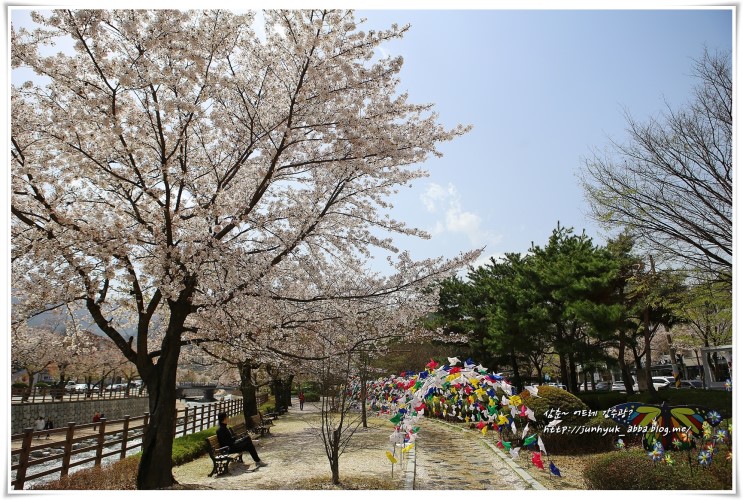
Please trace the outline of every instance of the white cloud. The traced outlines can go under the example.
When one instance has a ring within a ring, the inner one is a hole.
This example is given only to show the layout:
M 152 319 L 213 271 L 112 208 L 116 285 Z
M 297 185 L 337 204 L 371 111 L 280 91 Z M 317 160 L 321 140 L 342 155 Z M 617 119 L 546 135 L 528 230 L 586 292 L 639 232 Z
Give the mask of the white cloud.
M 435 183 L 429 183 L 429 184 L 424 193 L 420 197 L 420 198 L 428 212 L 435 213 L 439 211 L 441 204 L 447 199 L 447 192 L 443 187 Z
M 429 183 L 425 191 L 420 197 L 421 201 L 429 213 L 439 214 L 443 212 L 444 218 L 436 222 L 435 228 L 430 232 L 434 235 L 439 235 L 446 232 L 466 235 L 473 246 L 481 246 L 491 244 L 495 244 L 500 241 L 501 237 L 491 231 L 482 228 L 482 218 L 476 213 L 463 209 L 460 196 L 455 186 L 450 182 L 446 188 L 436 183 Z

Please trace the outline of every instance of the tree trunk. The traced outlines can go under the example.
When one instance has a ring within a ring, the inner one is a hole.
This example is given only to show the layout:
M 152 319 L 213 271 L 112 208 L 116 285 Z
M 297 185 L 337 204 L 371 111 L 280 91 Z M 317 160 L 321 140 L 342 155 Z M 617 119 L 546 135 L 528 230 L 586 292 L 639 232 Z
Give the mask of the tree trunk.
M 257 393 L 256 387 L 253 383 L 252 376 L 252 371 L 253 367 L 247 359 L 237 365 L 240 373 L 240 389 L 243 400 L 243 415 L 246 425 L 250 426 L 248 421 L 249 417 L 258 414 Z
M 369 360 L 369 356 L 366 351 L 362 351 L 360 355 L 360 367 L 359 371 L 360 385 L 361 412 L 362 428 L 368 428 L 367 417 L 367 383 Z
M 650 317 L 650 308 L 649 306 L 645 308 L 644 315 L 644 328 L 645 358 L 644 374 L 647 390 L 651 395 L 655 395 L 656 391 L 652 382 L 651 359 L 651 340 Z
M 569 351 L 567 356 L 568 366 L 568 380 L 565 384 L 567 388 L 571 393 L 575 393 L 579 392 L 578 389 L 576 369 L 576 363 L 574 355 L 572 351 Z
M 161 357 L 154 371 L 154 376 L 148 378 L 147 382 L 150 414 L 149 424 L 143 440 L 142 454 L 137 475 L 137 489 L 144 490 L 167 488 L 173 485 L 175 481 L 172 475 L 172 451 L 176 414 L 176 397 L 174 389 L 176 384 L 176 371 L 179 348 L 174 348 L 168 353 L 163 352 L 165 359 Z
M 291 394 L 294 376 L 293 374 L 290 374 L 284 382 L 283 387 L 283 394 L 284 408 L 288 409 L 292 404 L 291 398 Z
M 367 392 L 366 381 L 365 377 L 362 377 L 361 380 L 360 396 L 361 402 L 361 408 L 362 428 L 368 428 L 367 421 Z
M 641 379 L 644 373 L 642 366 L 642 361 L 641 357 L 637 352 L 635 346 L 632 346 L 633 356 L 635 361 L 636 371 L 638 382 L 638 388 L 642 389 L 641 383 Z M 633 383 L 631 376 L 628 372 L 624 381 L 628 394 L 634 394 Z
M 564 353 L 560 352 L 558 353 L 559 357 L 560 371 L 561 383 L 567 384 L 568 380 L 568 371 L 566 357 Z
M 510 354 L 511 365 L 514 372 L 513 384 L 517 389 L 517 394 L 524 390 L 524 385 L 521 377 L 519 371 L 519 367 L 516 355 L 515 356 L 515 351 L 512 350 Z
M 331 465 L 330 463 L 332 478 L 332 485 L 336 485 L 340 484 L 339 467 L 339 460 L 338 453 L 337 449 L 333 449 L 333 456 L 331 460 Z
M 142 452 L 137 477 L 137 490 L 148 490 L 168 488 L 176 482 L 172 474 L 172 450 L 176 417 L 176 379 L 183 327 L 189 311 L 188 300 L 181 300 L 169 303 L 170 317 L 167 331 L 162 342 L 159 358 L 155 365 L 147 364 L 138 367 L 148 391 L 150 416 L 148 426 L 143 438 Z
M 280 409 L 288 410 L 289 406 L 291 406 L 291 391 L 294 375 L 288 375 L 285 379 L 278 375 L 272 375 L 271 385 L 270 383 L 272 392 L 275 398 L 275 402 L 277 411 Z

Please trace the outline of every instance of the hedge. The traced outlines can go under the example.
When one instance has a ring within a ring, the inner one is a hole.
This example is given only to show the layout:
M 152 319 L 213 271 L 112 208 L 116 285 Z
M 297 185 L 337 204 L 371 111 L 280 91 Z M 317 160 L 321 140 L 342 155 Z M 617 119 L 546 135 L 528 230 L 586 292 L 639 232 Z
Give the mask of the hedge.
M 603 411 L 615 405 L 627 402 L 627 394 L 616 391 L 598 391 L 596 392 L 580 393 L 576 396 L 583 401 L 590 409 Z
M 580 393 L 576 395 L 592 410 L 605 410 L 613 406 L 630 401 L 657 404 L 666 401 L 669 406 L 698 405 L 719 411 L 724 418 L 732 418 L 732 392 L 713 390 L 696 390 L 692 389 L 686 390 L 668 389 L 657 391 L 655 397 L 646 392 L 630 395 L 620 392 L 606 392 Z
M 612 433 L 604 433 L 599 429 L 607 429 L 614 428 L 616 424 L 610 420 L 604 419 L 602 415 L 591 416 L 590 408 L 576 396 L 564 390 L 549 386 L 539 386 L 537 396 L 531 396 L 528 391 L 521 393 L 524 403 L 533 411 L 539 427 L 543 427 L 553 419 L 561 419 L 559 426 L 566 426 L 570 428 L 586 429 L 586 432 L 578 434 L 568 433 L 557 433 L 541 432 L 542 438 L 546 448 L 551 453 L 593 453 L 613 450 L 616 435 Z M 550 418 L 547 413 L 551 410 L 558 410 L 567 414 Z
M 612 452 L 597 458 L 585 467 L 583 474 L 587 488 L 597 490 L 732 490 L 732 462 L 725 460 L 725 453 L 721 451 L 715 454 L 712 464 L 706 467 L 697 464 L 695 458 L 691 456 L 691 466 L 689 462 L 689 456 L 684 452 L 676 452 L 672 454 L 675 464 L 671 466 L 664 463 L 653 463 L 644 451 L 620 451 Z

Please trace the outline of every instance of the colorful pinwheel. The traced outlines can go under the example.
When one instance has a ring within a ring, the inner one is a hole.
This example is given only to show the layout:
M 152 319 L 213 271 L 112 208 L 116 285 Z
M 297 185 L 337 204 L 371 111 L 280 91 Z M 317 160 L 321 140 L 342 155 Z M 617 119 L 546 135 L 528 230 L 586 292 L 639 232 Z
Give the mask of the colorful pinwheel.
M 708 412 L 706 416 L 706 419 L 712 426 L 716 426 L 720 424 L 722 420 L 721 414 L 718 412 L 714 410 Z
M 712 460 L 712 453 L 708 450 L 701 450 L 698 455 L 698 461 L 700 465 L 702 465 L 707 466 L 711 464 Z
M 653 449 L 652 451 L 648 453 L 648 456 L 654 461 L 652 462 L 656 462 L 662 459 L 664 455 L 663 452 L 657 449 Z

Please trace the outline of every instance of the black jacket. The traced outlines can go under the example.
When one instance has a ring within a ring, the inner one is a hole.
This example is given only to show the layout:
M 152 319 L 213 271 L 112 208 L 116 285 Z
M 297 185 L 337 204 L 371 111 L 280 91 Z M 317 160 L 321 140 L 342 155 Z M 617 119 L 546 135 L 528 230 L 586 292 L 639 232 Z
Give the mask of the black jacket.
M 219 427 L 216 433 L 217 437 L 221 446 L 227 446 L 232 447 L 236 440 L 234 435 L 231 430 L 226 424 L 220 423 Z

